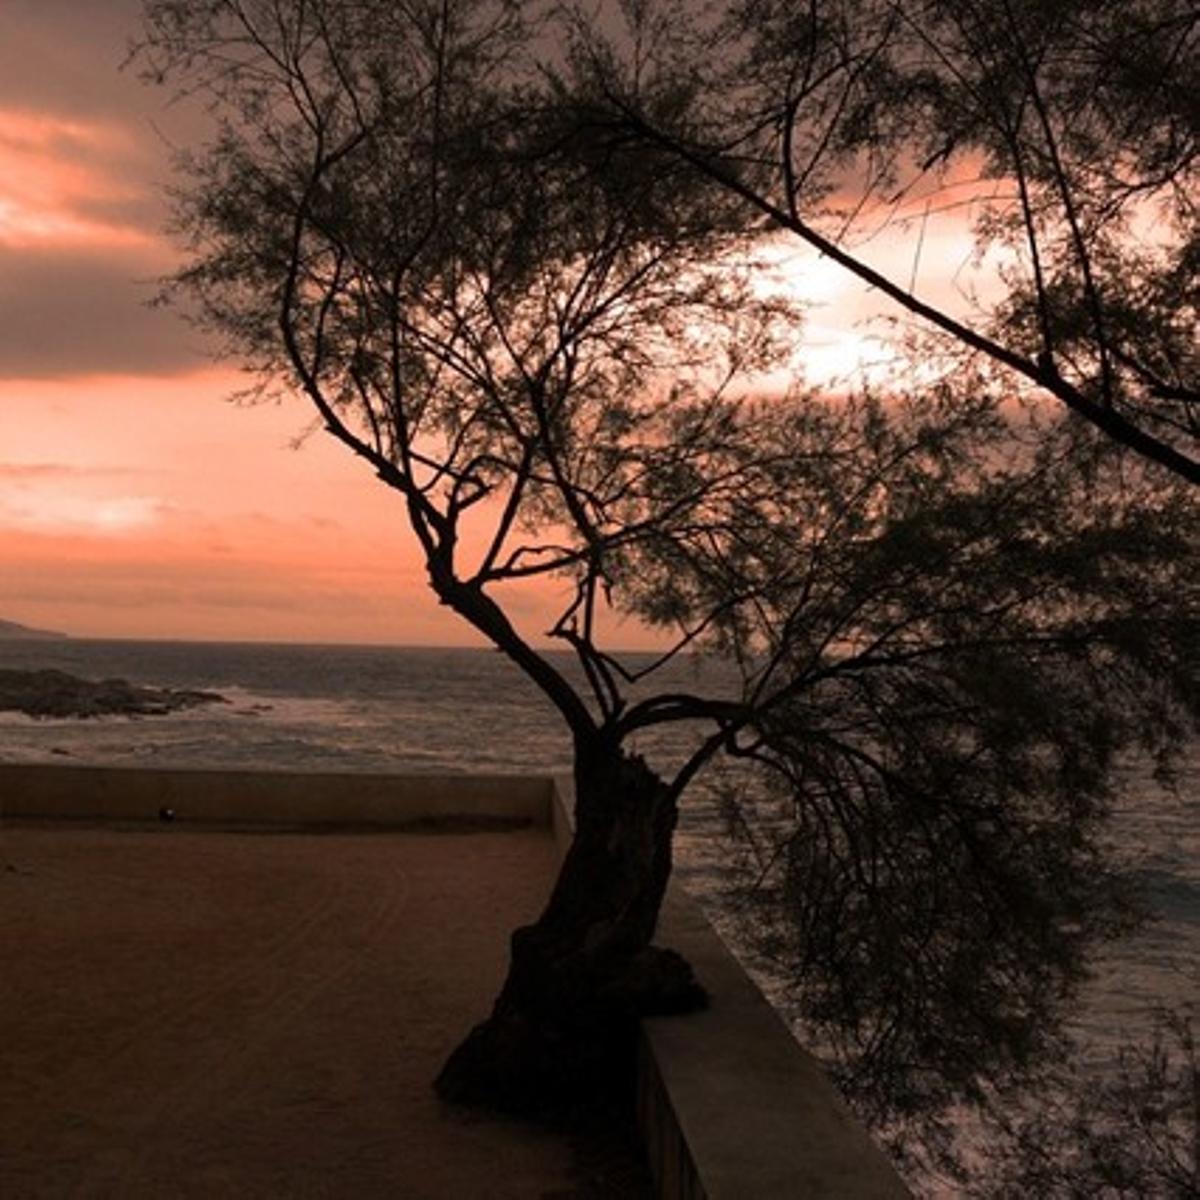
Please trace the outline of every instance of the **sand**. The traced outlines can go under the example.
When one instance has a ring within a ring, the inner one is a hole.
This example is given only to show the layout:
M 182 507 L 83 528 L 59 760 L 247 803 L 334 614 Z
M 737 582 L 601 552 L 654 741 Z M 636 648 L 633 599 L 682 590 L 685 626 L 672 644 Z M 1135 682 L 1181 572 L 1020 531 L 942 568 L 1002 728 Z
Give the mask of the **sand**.
M 0 826 L 0 1195 L 9 1200 L 49 1197 L 150 1197 L 475 1198 L 644 1197 L 648 1183 L 633 1148 L 609 1137 L 574 1143 L 548 1130 L 443 1106 L 429 1086 L 446 1054 L 486 1010 L 503 973 L 508 930 L 535 915 L 554 871 L 553 843 L 545 831 L 353 834 L 210 832 L 173 825 L 132 828 L 8 822 Z

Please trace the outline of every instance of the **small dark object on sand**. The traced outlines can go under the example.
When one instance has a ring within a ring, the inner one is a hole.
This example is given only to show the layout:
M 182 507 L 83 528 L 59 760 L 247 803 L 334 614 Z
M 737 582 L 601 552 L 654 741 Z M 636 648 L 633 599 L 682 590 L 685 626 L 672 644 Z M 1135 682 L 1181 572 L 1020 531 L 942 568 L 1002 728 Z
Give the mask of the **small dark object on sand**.
M 165 822 L 172 822 L 175 818 L 175 813 L 173 809 L 164 806 L 159 808 L 158 813 L 160 821 Z

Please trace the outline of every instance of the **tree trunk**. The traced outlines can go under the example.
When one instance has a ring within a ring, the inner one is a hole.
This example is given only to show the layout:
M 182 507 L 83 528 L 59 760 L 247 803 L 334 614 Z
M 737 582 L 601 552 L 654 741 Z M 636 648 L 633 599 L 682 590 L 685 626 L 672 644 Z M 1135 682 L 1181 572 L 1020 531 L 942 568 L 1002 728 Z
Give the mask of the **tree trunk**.
M 435 1084 L 440 1095 L 448 1100 L 533 1115 L 578 1112 L 632 1084 L 638 1020 L 641 1016 L 689 1011 L 703 1006 L 707 997 L 680 955 L 650 946 L 671 866 L 672 838 L 677 812 L 674 797 L 643 760 L 613 748 L 576 751 L 576 833 L 545 911 L 535 924 L 518 929 L 512 936 L 509 973 L 489 1018 L 475 1028 L 449 1058 Z

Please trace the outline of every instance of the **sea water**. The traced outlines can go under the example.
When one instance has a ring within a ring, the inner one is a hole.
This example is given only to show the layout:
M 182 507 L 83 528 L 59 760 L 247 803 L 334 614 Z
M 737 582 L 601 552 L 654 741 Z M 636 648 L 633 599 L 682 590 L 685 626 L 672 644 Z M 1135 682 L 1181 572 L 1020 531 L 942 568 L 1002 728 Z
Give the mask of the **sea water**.
M 542 693 L 504 655 L 485 649 L 299 645 L 65 639 L 0 641 L 0 668 L 55 668 L 83 678 L 119 677 L 140 685 L 215 691 L 228 700 L 154 717 L 34 720 L 21 714 L 0 712 L 0 761 L 92 765 L 329 771 L 570 775 L 572 746 L 565 724 Z M 694 796 L 679 840 L 684 849 L 681 873 L 711 874 L 713 836 L 718 823 L 711 803 Z M 632 744 L 659 769 L 681 764 L 697 742 L 695 728 L 680 724 L 650 730 Z M 693 662 L 679 658 L 655 674 L 655 690 L 692 690 L 703 683 Z M 573 653 L 550 651 L 547 656 L 581 691 L 587 686 Z M 629 654 L 621 661 L 634 672 L 655 662 L 652 654 Z
M 331 771 L 568 774 L 571 748 L 564 724 L 541 693 L 502 655 L 488 650 L 120 641 L 65 640 L 0 642 L 0 667 L 55 668 L 87 678 L 120 677 L 145 685 L 218 691 L 229 700 L 159 717 L 36 721 L 18 714 L 0 713 L 0 761 L 118 765 Z M 1080 1022 L 1098 1055 L 1145 1030 L 1150 1009 L 1200 999 L 1200 748 L 1193 746 L 1184 757 L 1174 792 L 1160 789 L 1144 770 L 1132 769 L 1125 776 L 1112 827 L 1123 865 L 1141 887 L 1157 919 L 1135 936 L 1110 949 L 1099 963 Z M 681 817 L 679 870 L 721 927 L 722 851 L 720 824 L 712 804 L 702 792 L 688 802 Z M 637 747 L 658 767 L 683 762 L 697 730 L 672 725 L 649 732 Z M 678 659 L 655 677 L 656 690 L 688 690 L 707 685 L 688 661 Z M 570 654 L 550 654 L 557 667 L 579 685 L 583 682 Z M 651 655 L 629 655 L 624 662 L 631 671 L 650 664 Z

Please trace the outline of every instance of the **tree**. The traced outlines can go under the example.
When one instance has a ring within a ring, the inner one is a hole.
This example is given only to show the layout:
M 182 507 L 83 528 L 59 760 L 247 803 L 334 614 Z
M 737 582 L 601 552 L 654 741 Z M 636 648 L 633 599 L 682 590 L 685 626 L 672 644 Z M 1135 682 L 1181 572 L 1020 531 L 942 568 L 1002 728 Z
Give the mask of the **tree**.
M 1081 1068 L 1054 1071 L 1037 1103 L 1018 1105 L 1003 1123 L 993 1122 L 987 1130 L 987 1178 L 972 1194 L 998 1198 L 1035 1196 L 1080 1198 L 1151 1196 L 1187 1200 L 1200 1196 L 1200 1063 L 1188 1010 L 1156 1012 L 1150 1042 L 1143 1046 L 1121 1046 L 1117 1072 L 1101 1082 Z
M 176 213 L 190 256 L 174 282 L 268 388 L 301 390 L 329 430 L 393 489 L 424 558 L 433 592 L 526 673 L 555 706 L 573 740 L 576 834 L 542 916 L 513 935 L 509 975 L 490 1015 L 451 1057 L 437 1084 L 446 1097 L 530 1112 L 590 1094 L 630 1064 L 636 1017 L 700 1005 L 704 993 L 681 958 L 651 945 L 681 799 L 719 756 L 786 783 L 799 823 L 795 859 L 807 887 L 815 957 L 832 946 L 850 1022 L 889 1033 L 955 1096 L 1035 1056 L 1092 944 L 1121 925 L 1125 905 L 1096 847 L 1114 755 L 1135 741 L 1167 755 L 1197 711 L 1195 499 L 1160 473 L 1126 462 L 1119 488 L 1083 472 L 1073 429 L 1019 409 L 985 372 L 957 372 L 905 396 L 756 395 L 754 378 L 786 348 L 795 316 L 755 288 L 755 242 L 738 197 L 671 147 L 636 138 L 579 139 L 577 100 L 544 65 L 556 44 L 553 25 L 499 0 L 450 0 L 402 6 L 378 0 L 149 0 L 141 59 L 149 74 L 205 93 L 220 119 L 214 142 L 184 157 Z M 551 635 L 574 653 L 586 683 L 580 688 L 509 619 L 503 589 L 544 576 L 570 585 Z M 962 1036 L 922 1045 L 870 973 L 891 936 L 895 986 L 916 989 Z M 685 651 L 718 657 L 735 669 L 732 689 L 652 690 L 655 668 Z M 664 655 L 636 669 L 607 645 L 600 617 L 610 607 L 662 630 Z M 642 730 L 687 722 L 698 730 L 690 757 L 667 777 L 627 748 Z M 692 101 L 684 89 L 659 88 L 640 111 L 668 123 Z
M 1009 380 L 1058 401 L 1097 430 L 1194 483 L 1200 482 L 1200 361 L 1196 353 L 1200 135 L 1200 15 L 1187 0 L 819 0 L 797 6 L 772 0 L 731 0 L 700 26 L 684 1 L 625 5 L 622 34 L 577 20 L 574 41 L 581 125 L 598 137 L 639 138 L 674 156 L 737 198 L 750 219 L 793 235 L 874 288 L 950 345 L 969 350 Z M 960 204 L 971 212 L 980 256 L 992 253 L 1002 295 L 970 317 L 918 293 L 916 271 L 929 214 Z M 871 266 L 870 244 L 885 229 L 911 245 L 912 274 L 904 281 Z M 654 98 L 665 89 L 680 97 L 665 119 Z

